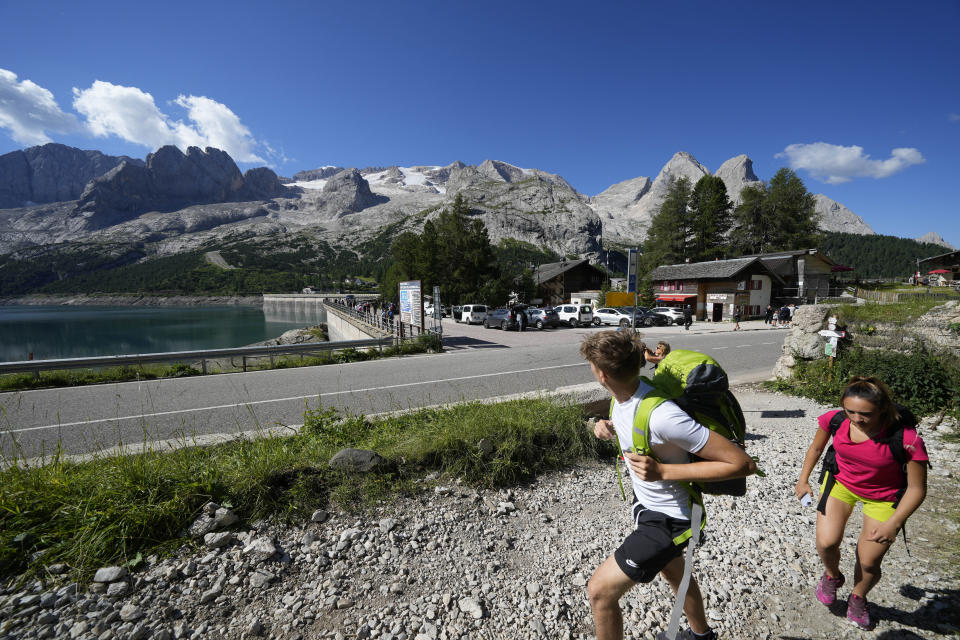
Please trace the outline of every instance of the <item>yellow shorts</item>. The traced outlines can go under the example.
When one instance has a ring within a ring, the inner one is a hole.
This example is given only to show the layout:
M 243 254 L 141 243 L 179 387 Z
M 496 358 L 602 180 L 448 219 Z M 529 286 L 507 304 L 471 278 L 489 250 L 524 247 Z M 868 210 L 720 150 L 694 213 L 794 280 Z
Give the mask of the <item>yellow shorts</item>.
M 863 514 L 880 522 L 885 522 L 895 513 L 894 502 L 869 499 L 857 495 L 851 491 L 836 479 L 829 495 L 830 497 L 835 498 L 853 507 L 858 502 L 863 503 Z M 820 492 L 822 496 L 829 475 L 828 473 L 820 487 Z

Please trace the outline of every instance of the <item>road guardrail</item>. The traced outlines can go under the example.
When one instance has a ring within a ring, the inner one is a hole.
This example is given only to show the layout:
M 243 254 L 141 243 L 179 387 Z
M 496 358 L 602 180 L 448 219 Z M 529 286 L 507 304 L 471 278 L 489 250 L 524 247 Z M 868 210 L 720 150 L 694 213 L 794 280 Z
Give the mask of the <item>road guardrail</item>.
M 0 374 L 31 372 L 38 376 L 41 371 L 87 368 L 95 368 L 181 361 L 201 361 L 202 372 L 207 374 L 206 365 L 208 360 L 241 357 L 243 363 L 242 367 L 245 372 L 247 368 L 247 357 L 271 357 L 279 355 L 299 355 L 353 348 L 376 348 L 381 351 L 385 347 L 391 347 L 394 342 L 392 337 L 374 339 L 283 345 L 266 345 L 234 348 L 139 354 L 43 360 L 31 360 L 0 363 Z

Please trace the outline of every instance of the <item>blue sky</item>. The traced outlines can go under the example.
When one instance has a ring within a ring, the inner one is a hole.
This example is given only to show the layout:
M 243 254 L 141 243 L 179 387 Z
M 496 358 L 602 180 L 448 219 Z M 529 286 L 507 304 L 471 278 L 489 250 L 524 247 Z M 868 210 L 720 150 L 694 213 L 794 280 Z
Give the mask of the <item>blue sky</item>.
M 960 155 L 960 2 L 780 2 L 518 2 L 501 4 L 454 2 L 93 2 L 0 1 L 0 154 L 48 141 L 142 158 L 160 144 L 212 144 L 228 150 L 243 169 L 269 163 L 281 176 L 324 165 L 350 166 L 478 163 L 488 158 L 559 174 L 590 196 L 617 182 L 642 175 L 654 177 L 676 151 L 688 151 L 712 171 L 732 155 L 749 154 L 760 179 L 769 179 L 780 166 L 793 166 L 812 192 L 824 193 L 861 215 L 877 232 L 912 238 L 934 230 L 959 247 Z

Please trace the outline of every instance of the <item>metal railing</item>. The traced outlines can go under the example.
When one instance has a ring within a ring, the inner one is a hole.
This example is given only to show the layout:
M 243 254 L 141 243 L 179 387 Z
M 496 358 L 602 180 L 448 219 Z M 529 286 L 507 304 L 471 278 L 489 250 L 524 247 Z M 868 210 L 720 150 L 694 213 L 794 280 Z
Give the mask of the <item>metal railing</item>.
M 402 323 L 397 317 L 391 318 L 380 308 L 372 308 L 368 311 L 359 311 L 354 307 L 343 305 L 327 299 L 324 304 L 331 307 L 372 327 L 393 335 L 396 340 L 400 341 L 406 339 L 418 337 L 423 334 L 434 333 L 442 336 L 442 323 L 431 316 L 424 316 L 424 328 L 407 323 Z
M 273 345 L 204 350 L 60 359 L 19 361 L 0 363 L 0 374 L 31 372 L 38 376 L 41 371 L 138 365 L 171 362 L 193 362 L 200 361 L 202 372 L 207 374 L 207 361 L 211 360 L 241 358 L 243 371 L 247 371 L 247 358 L 269 357 L 273 365 L 273 357 L 279 355 L 304 355 L 348 349 L 367 348 L 377 348 L 380 352 L 385 347 L 390 347 L 393 343 L 392 336 L 374 339 L 286 345 Z

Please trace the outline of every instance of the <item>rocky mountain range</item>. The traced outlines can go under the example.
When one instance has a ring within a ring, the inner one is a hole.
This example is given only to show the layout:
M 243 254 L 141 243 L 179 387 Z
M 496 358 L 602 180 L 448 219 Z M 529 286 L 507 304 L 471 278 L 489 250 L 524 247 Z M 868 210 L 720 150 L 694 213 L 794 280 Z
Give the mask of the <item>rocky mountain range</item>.
M 227 245 L 242 237 L 246 242 L 277 233 L 306 232 L 334 245 L 350 246 L 392 224 L 415 230 L 460 193 L 485 223 L 492 240 L 514 238 L 567 255 L 597 256 L 604 242 L 632 244 L 643 240 L 651 218 L 663 201 L 670 180 L 684 175 L 694 183 L 710 171 L 687 152 L 676 153 L 654 179 L 639 177 L 619 183 L 592 197 L 579 193 L 562 176 L 492 160 L 473 166 L 458 162 L 443 166 L 345 168 L 330 166 L 298 173 L 282 182 L 268 167 L 252 169 L 242 174 L 228 154 L 217 149 L 162 147 L 142 161 L 50 144 L 0 156 L 0 254 L 51 243 L 73 241 L 105 241 L 147 244 L 153 254 L 166 255 L 212 245 Z M 874 230 L 847 208 L 818 193 L 817 202 L 824 230 L 871 234 Z M 725 161 L 717 170 L 735 203 L 743 187 L 760 183 L 746 154 Z
M 948 242 L 939 234 L 935 232 L 929 232 L 915 239 L 917 242 L 934 244 L 942 246 L 951 251 L 955 251 L 958 249 Z

